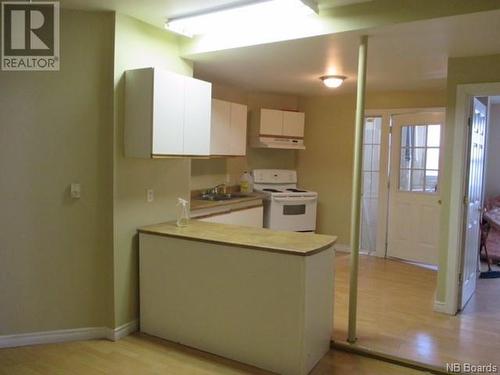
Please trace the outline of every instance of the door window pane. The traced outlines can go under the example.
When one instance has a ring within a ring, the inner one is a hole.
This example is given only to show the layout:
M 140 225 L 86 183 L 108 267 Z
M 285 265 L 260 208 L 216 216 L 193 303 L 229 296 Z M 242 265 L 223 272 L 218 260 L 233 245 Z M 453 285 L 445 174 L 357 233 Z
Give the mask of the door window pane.
M 412 170 L 411 185 L 411 191 L 414 192 L 420 192 L 424 191 L 424 170 Z
M 424 147 L 426 146 L 426 142 L 427 126 L 413 126 L 414 130 L 415 137 L 414 146 L 419 147 Z
M 364 125 L 363 156 L 362 202 L 361 217 L 361 230 L 360 237 L 362 250 L 371 252 L 376 250 L 377 218 L 378 208 L 378 192 L 379 186 L 380 154 L 382 119 L 381 117 L 366 117 Z
M 426 169 L 438 170 L 439 166 L 439 148 L 428 148 L 427 150 L 426 165 Z
M 410 169 L 401 169 L 400 172 L 400 190 L 403 191 L 410 191 L 411 171 Z
M 429 125 L 428 127 L 427 146 L 430 147 L 439 147 L 440 145 L 440 125 Z
M 425 191 L 428 192 L 432 193 L 437 192 L 438 172 L 437 170 L 426 170 L 425 181 Z
M 363 148 L 363 171 L 368 171 L 372 170 L 372 164 L 373 146 L 370 144 L 365 144 Z
M 412 160 L 412 164 L 411 168 L 416 169 L 424 169 L 425 163 L 425 153 L 426 149 L 424 148 L 414 148 L 412 153 L 413 155 Z
M 410 125 L 401 127 L 401 136 L 399 190 L 401 191 L 434 193 L 438 191 L 440 141 L 441 125 L 432 125 Z
M 375 122 L 373 118 L 367 118 L 365 122 L 364 133 L 364 144 L 371 144 L 373 143 L 373 139 L 374 125 Z
M 372 148 L 372 157 L 371 170 L 373 171 L 377 171 L 379 170 L 380 156 L 380 145 L 373 145 Z

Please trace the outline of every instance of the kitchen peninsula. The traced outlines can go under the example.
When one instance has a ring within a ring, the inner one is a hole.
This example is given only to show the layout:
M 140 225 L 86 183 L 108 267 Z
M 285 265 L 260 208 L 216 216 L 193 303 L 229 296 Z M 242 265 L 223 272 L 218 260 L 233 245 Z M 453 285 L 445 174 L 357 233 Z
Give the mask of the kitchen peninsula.
M 307 374 L 329 349 L 333 315 L 333 269 L 334 255 L 333 246 L 337 237 L 304 233 L 272 231 L 268 229 L 213 223 L 192 220 L 187 227 L 179 228 L 172 222 L 140 228 L 140 324 L 142 332 L 282 374 Z

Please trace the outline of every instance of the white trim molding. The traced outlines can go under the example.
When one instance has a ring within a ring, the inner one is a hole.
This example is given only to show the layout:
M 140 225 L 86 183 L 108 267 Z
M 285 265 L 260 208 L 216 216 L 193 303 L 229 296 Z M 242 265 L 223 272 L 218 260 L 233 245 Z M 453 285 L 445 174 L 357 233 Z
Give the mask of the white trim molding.
M 333 247 L 336 252 L 350 253 L 351 252 L 351 248 L 350 245 L 342 244 L 334 244 L 334 246 Z
M 5 348 L 43 344 L 49 344 L 73 341 L 80 341 L 98 339 L 107 339 L 112 341 L 116 341 L 138 330 L 138 321 L 134 320 L 118 327 L 113 329 L 106 327 L 93 327 L 70 329 L 47 331 L 7 335 L 0 335 L 0 348 Z
M 0 348 L 14 347 L 31 345 L 57 343 L 71 341 L 77 341 L 97 339 L 108 338 L 109 332 L 109 328 L 103 327 L 91 327 L 87 328 L 83 328 L 59 330 L 7 335 L 0 336 Z
M 139 323 L 137 319 L 133 321 L 129 322 L 117 327 L 113 330 L 109 330 L 111 331 L 111 335 L 107 337 L 109 339 L 113 341 L 115 341 L 119 340 L 124 337 L 125 337 L 134 332 L 138 331 L 139 327 Z
M 446 311 L 446 306 L 445 302 L 440 301 L 436 300 L 435 299 L 433 310 L 436 312 L 441 313 L 448 314 L 447 309 Z
M 447 127 L 452 127 L 454 131 L 452 150 L 450 206 L 448 220 L 449 226 L 448 237 L 445 297 L 444 305 L 439 307 L 447 314 L 455 315 L 459 308 L 459 299 L 458 297 L 461 292 L 459 284 L 459 275 L 461 271 L 461 262 L 463 250 L 462 238 L 463 222 L 463 197 L 465 193 L 465 183 L 466 161 L 467 122 L 468 112 L 470 108 L 470 99 L 475 96 L 495 96 L 500 94 L 500 83 L 495 82 L 493 83 L 463 84 L 457 85 L 454 124 L 447 124 Z

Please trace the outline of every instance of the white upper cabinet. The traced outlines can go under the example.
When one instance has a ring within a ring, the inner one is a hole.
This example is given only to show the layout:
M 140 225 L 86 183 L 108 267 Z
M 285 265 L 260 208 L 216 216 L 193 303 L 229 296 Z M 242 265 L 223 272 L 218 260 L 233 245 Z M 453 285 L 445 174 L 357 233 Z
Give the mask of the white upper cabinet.
M 302 112 L 286 111 L 267 109 L 261 109 L 260 116 L 260 129 L 259 136 L 276 136 L 297 137 L 302 138 L 304 135 L 304 130 L 305 114 Z
M 247 122 L 247 106 L 216 99 L 212 99 L 212 111 L 211 122 L 212 120 L 210 154 L 224 156 L 243 156 L 246 154 Z
M 235 103 L 231 103 L 231 120 L 230 143 L 230 155 L 242 156 L 246 155 L 247 135 L 247 121 L 248 115 L 247 106 Z
M 252 114 L 250 130 L 251 144 L 253 147 L 262 148 L 297 149 L 305 149 L 303 138 L 304 138 L 305 113 L 293 111 L 286 111 L 270 109 L 261 109 Z
M 148 88 L 146 92 L 151 94 L 153 98 L 152 140 L 153 144 L 152 151 L 148 150 L 149 156 L 166 154 L 183 155 L 184 133 L 184 96 L 179 94 L 185 92 L 185 80 L 183 76 L 159 70 L 156 70 L 153 75 L 154 84 L 152 88 Z M 141 80 L 145 72 L 137 72 L 130 77 L 127 71 L 126 81 L 127 89 L 127 98 L 126 109 L 127 113 L 134 112 L 134 107 L 138 110 L 146 112 L 150 104 L 142 108 L 136 103 L 128 101 L 128 94 L 132 92 L 133 96 L 142 94 L 129 86 L 130 80 Z M 142 122 L 142 127 L 147 126 L 146 122 Z
M 283 111 L 278 110 L 266 109 L 261 109 L 260 132 L 261 135 L 282 135 L 283 127 Z
M 222 100 L 212 99 L 211 134 L 211 154 L 216 155 L 224 155 L 229 154 L 228 139 L 231 129 L 230 123 L 231 119 L 231 103 Z
M 191 155 L 210 155 L 210 143 L 209 143 L 211 127 L 211 93 L 212 85 L 210 83 L 196 79 L 190 78 L 185 81 L 185 85 L 184 134 L 184 154 Z
M 211 84 L 200 80 L 155 68 L 145 68 L 127 71 L 125 77 L 125 156 L 148 158 L 166 156 L 206 156 L 210 154 Z
M 283 136 L 296 137 L 302 138 L 304 136 L 304 132 L 305 114 L 302 112 L 283 111 Z

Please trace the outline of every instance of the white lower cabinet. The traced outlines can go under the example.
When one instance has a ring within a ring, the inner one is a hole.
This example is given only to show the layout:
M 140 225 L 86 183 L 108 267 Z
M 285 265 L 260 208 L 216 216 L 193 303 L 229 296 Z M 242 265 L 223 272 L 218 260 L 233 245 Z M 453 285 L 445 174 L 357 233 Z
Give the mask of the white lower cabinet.
M 207 217 L 201 218 L 199 220 L 207 222 L 217 223 L 224 224 L 229 224 L 261 228 L 263 227 L 263 206 L 247 208 L 224 213 L 212 215 Z

